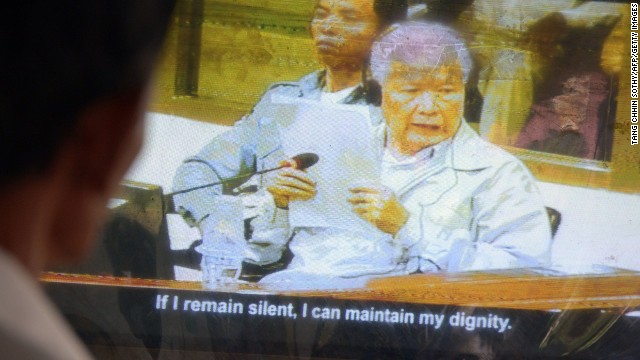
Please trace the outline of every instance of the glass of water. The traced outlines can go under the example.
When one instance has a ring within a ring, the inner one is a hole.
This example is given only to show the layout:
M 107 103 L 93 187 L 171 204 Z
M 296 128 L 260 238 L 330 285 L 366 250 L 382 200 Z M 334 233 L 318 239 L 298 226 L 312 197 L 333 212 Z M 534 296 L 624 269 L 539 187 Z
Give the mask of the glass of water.
M 205 288 L 213 289 L 223 287 L 230 284 L 236 283 L 240 275 L 242 262 L 244 258 L 241 254 L 227 252 L 213 249 L 212 251 L 206 251 L 203 254 L 201 265 L 203 273 L 203 284 Z
M 203 255 L 201 264 L 203 275 L 203 285 L 207 288 L 216 288 L 237 282 L 240 275 L 242 262 L 244 258 L 245 248 L 243 209 L 241 198 L 233 196 L 217 196 L 212 210 L 207 218 L 203 220 L 200 226 L 203 238 L 203 244 L 196 249 Z

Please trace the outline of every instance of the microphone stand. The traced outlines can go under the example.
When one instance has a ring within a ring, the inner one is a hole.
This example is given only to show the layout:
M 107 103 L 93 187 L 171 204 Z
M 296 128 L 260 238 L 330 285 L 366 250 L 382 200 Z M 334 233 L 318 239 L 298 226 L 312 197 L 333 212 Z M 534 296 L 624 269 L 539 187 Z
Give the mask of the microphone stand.
M 287 167 L 289 167 L 288 165 L 284 165 L 278 167 L 247 174 L 232 177 L 223 179 L 217 182 L 202 185 L 191 188 L 180 190 L 165 194 L 165 196 L 171 196 L 185 193 L 201 189 L 218 185 L 222 185 L 230 181 L 242 179 L 250 177 L 255 175 L 259 175 Z
M 245 174 L 223 179 L 219 181 L 172 192 L 163 195 L 163 200 L 165 211 L 164 213 L 175 212 L 175 205 L 173 200 L 173 196 L 205 188 L 219 185 L 223 185 L 229 182 L 248 178 L 254 175 L 259 175 L 278 170 L 286 167 L 290 167 L 293 165 L 287 164 L 278 167 Z M 303 170 L 315 164 L 319 160 L 318 155 L 311 153 L 305 153 L 294 156 L 291 160 L 293 160 L 297 169 Z

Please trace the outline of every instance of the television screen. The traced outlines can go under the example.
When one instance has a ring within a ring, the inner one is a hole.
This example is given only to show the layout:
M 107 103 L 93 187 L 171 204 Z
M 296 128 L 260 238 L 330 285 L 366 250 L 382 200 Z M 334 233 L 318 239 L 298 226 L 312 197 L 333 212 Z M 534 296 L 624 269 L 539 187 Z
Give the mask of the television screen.
M 209 358 L 510 359 L 634 359 L 640 357 L 640 236 L 640 148 L 638 144 L 638 4 L 612 1 L 422 0 L 314 0 L 305 2 L 244 0 L 179 0 L 156 76 L 143 149 L 109 206 L 111 215 L 92 255 L 83 265 L 51 269 L 40 276 L 44 287 L 97 358 Z

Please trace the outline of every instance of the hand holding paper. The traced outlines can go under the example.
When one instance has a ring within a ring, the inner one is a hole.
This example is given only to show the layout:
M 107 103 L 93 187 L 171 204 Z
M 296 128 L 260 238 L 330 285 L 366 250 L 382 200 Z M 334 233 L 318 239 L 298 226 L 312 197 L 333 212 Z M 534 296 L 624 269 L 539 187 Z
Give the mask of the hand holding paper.
M 279 170 L 271 183 L 267 185 L 267 189 L 273 196 L 276 206 L 280 208 L 288 208 L 289 201 L 303 200 L 301 201 L 312 199 L 316 193 L 316 184 L 305 171 L 296 169 L 296 163 L 291 160 L 284 160 L 278 165 L 286 167 Z

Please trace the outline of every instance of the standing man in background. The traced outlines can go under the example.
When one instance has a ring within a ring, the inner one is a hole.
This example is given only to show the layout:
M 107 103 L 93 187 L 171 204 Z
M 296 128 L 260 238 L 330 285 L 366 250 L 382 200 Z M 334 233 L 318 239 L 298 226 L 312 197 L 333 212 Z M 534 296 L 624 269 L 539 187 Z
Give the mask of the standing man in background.
M 107 213 L 107 203 L 141 146 L 143 125 L 142 121 L 153 64 L 161 47 L 173 4 L 172 0 L 81 0 L 15 2 L 0 15 L 0 42 L 3 54 L 0 60 L 1 87 L 0 106 L 0 168 L 0 301 L 0 344 L 3 359 L 89 359 L 88 354 L 39 287 L 36 276 L 46 266 L 81 260 L 89 250 L 96 233 Z

